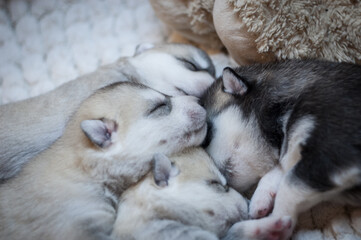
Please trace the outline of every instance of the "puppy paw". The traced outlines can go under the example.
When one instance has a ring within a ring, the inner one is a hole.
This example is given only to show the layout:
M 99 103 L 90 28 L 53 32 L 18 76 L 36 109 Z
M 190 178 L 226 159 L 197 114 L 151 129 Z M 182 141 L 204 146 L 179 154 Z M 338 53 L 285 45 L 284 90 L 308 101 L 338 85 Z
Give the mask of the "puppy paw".
M 290 236 L 292 224 L 291 218 L 286 216 L 287 217 L 275 218 L 277 217 L 266 219 L 265 220 L 267 221 L 258 220 L 261 221 L 257 225 L 253 231 L 253 235 L 252 233 L 250 237 L 251 239 L 270 240 L 279 240 L 288 239 Z
M 272 211 L 274 204 L 276 193 L 272 191 L 268 191 L 267 189 L 263 189 L 265 190 L 256 191 L 254 195 L 253 195 L 250 203 L 249 212 L 250 218 L 255 219 L 257 219 L 265 217 Z
M 287 216 L 281 217 L 271 217 L 266 218 L 254 220 L 248 220 L 239 222 L 233 225 L 230 229 L 227 234 L 222 240 L 246 239 L 253 240 L 283 240 L 287 239 L 291 236 L 292 230 L 292 222 L 291 218 Z

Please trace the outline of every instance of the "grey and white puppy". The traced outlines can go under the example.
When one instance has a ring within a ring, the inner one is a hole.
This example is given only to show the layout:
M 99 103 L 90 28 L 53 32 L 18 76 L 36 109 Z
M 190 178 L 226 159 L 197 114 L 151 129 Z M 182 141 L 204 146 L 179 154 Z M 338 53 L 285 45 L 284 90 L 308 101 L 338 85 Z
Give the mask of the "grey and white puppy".
M 150 169 L 154 153 L 171 154 L 181 151 L 187 147 L 200 145 L 206 134 L 206 113 L 193 96 L 184 96 L 170 97 L 139 84 L 126 82 L 111 85 L 97 91 L 83 102 L 70 119 L 62 136 L 52 145 L 26 164 L 20 174 L 0 185 L 0 239 L 40 239 L 109 239 L 116 214 L 117 199 L 124 190 L 141 179 Z
M 199 96 L 214 82 L 214 67 L 207 54 L 199 49 L 189 45 L 175 44 L 168 44 L 154 47 L 144 44 L 137 49 L 135 56 L 122 58 L 115 63 L 101 68 L 95 72 L 71 81 L 48 93 L 37 97 L 18 102 L 0 106 L 0 182 L 5 180 L 15 175 L 27 161 L 51 145 L 63 133 L 66 123 L 82 101 L 99 89 L 112 83 L 128 81 L 142 83 L 170 96 L 175 96 L 187 94 Z
M 262 229 L 262 222 L 275 217 L 290 216 L 292 220 L 292 227 L 278 236 L 282 238 L 289 237 L 296 223 L 298 214 L 325 200 L 341 199 L 346 203 L 361 204 L 361 66 L 351 64 L 306 60 L 292 60 L 283 62 L 240 67 L 235 69 L 226 68 L 223 72 L 223 77 L 215 82 L 204 96 L 204 104 L 207 110 L 210 127 L 207 150 L 215 160 L 217 165 L 225 175 L 231 186 L 241 191 L 245 190 L 262 178 L 251 201 L 250 210 L 251 217 L 256 218 L 264 217 L 273 209 L 272 214 L 267 218 L 253 220 Z M 237 223 L 231 231 L 237 237 Z

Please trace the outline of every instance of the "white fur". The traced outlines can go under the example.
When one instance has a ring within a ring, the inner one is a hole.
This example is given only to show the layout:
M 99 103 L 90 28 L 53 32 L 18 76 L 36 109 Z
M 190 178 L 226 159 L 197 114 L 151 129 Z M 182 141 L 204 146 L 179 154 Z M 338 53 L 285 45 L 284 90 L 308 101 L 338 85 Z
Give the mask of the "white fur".
M 290 216 L 292 220 L 292 224 L 282 239 L 286 239 L 290 237 L 295 226 L 297 222 L 297 219 L 300 213 L 305 211 L 323 201 L 333 200 L 337 200 L 338 195 L 343 191 L 348 188 L 353 181 L 358 177 L 359 172 L 355 171 L 355 169 L 351 169 L 345 173 L 349 173 L 352 176 L 340 175 L 334 175 L 333 180 L 337 183 L 342 183 L 346 185 L 339 185 L 338 187 L 326 192 L 320 192 L 313 189 L 306 185 L 300 181 L 295 181 L 294 177 L 291 179 L 293 173 L 289 172 L 282 178 L 276 197 L 275 202 L 272 214 L 268 217 L 263 219 L 278 218 L 284 216 Z M 262 222 L 258 222 L 258 226 L 262 228 Z
M 184 67 L 177 59 L 170 55 L 162 53 L 155 53 L 151 50 L 134 57 L 130 62 L 138 69 L 142 69 L 142 72 L 139 72 L 139 75 L 144 78 L 147 77 L 146 85 L 149 85 L 158 90 L 169 95 L 183 95 L 185 93 L 199 97 L 200 97 L 205 90 L 214 82 L 214 78 L 206 72 L 202 71 L 196 72 L 190 70 Z M 202 59 L 200 63 L 204 65 L 205 60 L 196 54 L 192 55 L 198 60 Z M 163 71 L 154 71 L 154 65 L 156 63 L 158 68 L 163 69 Z
M 248 239 L 252 240 L 257 239 L 273 239 L 271 240 L 282 239 L 286 235 L 290 225 L 291 225 L 291 219 L 286 216 L 284 217 L 273 217 L 265 218 L 258 220 L 251 220 L 239 222 L 233 225 L 229 231 L 224 239 L 225 240 L 244 239 Z
M 280 162 L 284 171 L 290 170 L 301 158 L 301 146 L 306 143 L 307 140 L 315 126 L 315 122 L 313 116 L 303 116 L 301 119 L 297 120 L 297 122 L 293 124 L 291 128 L 288 132 L 288 136 L 285 136 L 284 141 L 287 141 L 287 150 L 284 154 L 280 159 Z M 287 122 L 283 123 L 287 125 Z
M 361 177 L 361 173 L 360 168 L 355 167 L 351 167 L 353 168 L 345 169 L 341 170 L 340 173 L 336 173 L 335 175 L 331 176 L 331 179 L 336 186 L 345 189 L 350 186 L 354 186 L 358 183 Z
M 266 216 L 272 209 L 279 184 L 285 172 L 292 168 L 301 158 L 301 145 L 304 144 L 310 135 L 315 125 L 314 120 L 312 116 L 305 116 L 296 122 L 287 133 L 286 129 L 291 111 L 288 111 L 283 118 L 282 122 L 283 124 L 284 139 L 281 151 L 281 166 L 278 166 L 261 178 L 256 190 L 251 200 L 250 209 L 250 216 L 253 218 L 258 218 Z
M 272 150 L 267 148 L 267 144 L 261 141 L 260 133 L 258 128 L 256 128 L 257 124 L 255 118 L 251 117 L 248 121 L 244 120 L 242 113 L 237 107 L 229 107 L 223 111 L 220 115 L 216 116 L 213 120 L 214 129 L 212 142 L 210 144 L 207 148 L 207 150 L 214 159 L 216 164 L 219 168 L 229 172 L 224 174 L 229 174 L 233 177 L 228 181 L 230 185 L 239 191 L 243 191 L 250 187 L 251 185 L 256 183 L 260 178 L 274 166 L 275 158 L 265 158 L 265 156 L 270 156 L 270 154 L 264 154 L 264 152 L 270 153 Z M 228 162 L 230 168 L 224 169 Z M 221 129 L 221 131 L 217 131 L 217 129 Z
M 255 191 L 251 198 L 250 207 L 249 213 L 251 218 L 260 218 L 265 216 L 270 213 L 273 207 L 276 194 L 278 190 L 279 184 L 283 176 L 283 172 L 280 167 L 276 167 L 270 171 L 261 178 Z

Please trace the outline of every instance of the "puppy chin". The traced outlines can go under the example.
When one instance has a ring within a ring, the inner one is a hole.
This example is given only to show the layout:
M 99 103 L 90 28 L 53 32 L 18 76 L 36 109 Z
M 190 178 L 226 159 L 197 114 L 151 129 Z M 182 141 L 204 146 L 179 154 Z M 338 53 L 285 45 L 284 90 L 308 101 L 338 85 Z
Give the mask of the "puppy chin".
M 184 136 L 184 140 L 187 144 L 188 147 L 193 146 L 198 146 L 202 144 L 206 136 L 207 132 L 207 124 L 206 122 L 203 126 L 196 130 L 191 132 L 186 133 Z

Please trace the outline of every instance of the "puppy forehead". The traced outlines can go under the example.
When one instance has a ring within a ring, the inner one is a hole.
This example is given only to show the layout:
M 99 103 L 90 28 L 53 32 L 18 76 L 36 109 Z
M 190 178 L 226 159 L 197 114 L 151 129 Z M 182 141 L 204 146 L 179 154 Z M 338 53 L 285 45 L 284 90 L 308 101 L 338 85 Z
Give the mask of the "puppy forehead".
M 159 92 L 149 88 L 147 89 L 142 89 L 142 92 L 141 90 L 140 94 L 144 99 L 145 100 L 147 101 L 162 100 L 166 98 L 165 95 Z
M 223 80 L 219 79 L 208 89 L 208 92 L 203 96 L 202 100 L 209 115 L 212 115 L 217 114 L 221 112 L 231 104 L 234 99 L 230 94 L 224 92 L 223 89 L 222 81 Z
M 219 180 L 224 186 L 227 182 L 226 179 L 221 173 L 215 165 L 212 160 L 208 155 L 208 154 L 203 151 L 196 151 L 189 154 L 182 155 L 179 157 L 173 157 L 173 161 L 179 166 L 181 173 L 180 175 L 181 181 L 188 181 L 197 179 L 200 180 Z

